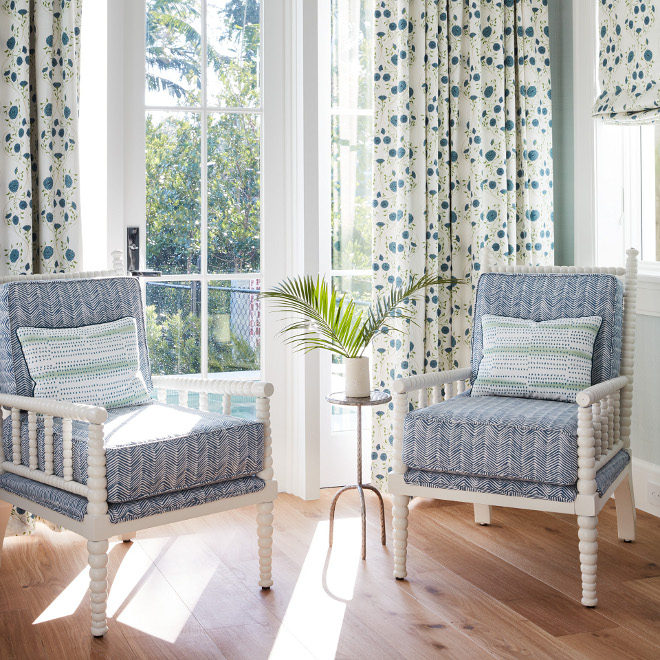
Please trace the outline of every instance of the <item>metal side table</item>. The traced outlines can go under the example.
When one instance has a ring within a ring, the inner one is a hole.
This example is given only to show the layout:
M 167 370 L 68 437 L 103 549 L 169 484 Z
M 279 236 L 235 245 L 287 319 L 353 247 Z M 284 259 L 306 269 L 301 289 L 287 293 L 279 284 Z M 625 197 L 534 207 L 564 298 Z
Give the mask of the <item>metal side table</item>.
M 386 535 L 383 500 L 380 491 L 372 485 L 362 483 L 362 407 L 382 405 L 390 402 L 392 397 L 388 394 L 377 390 L 372 390 L 369 397 L 351 398 L 342 393 L 333 393 L 326 397 L 327 401 L 333 405 L 357 407 L 357 483 L 353 485 L 347 485 L 337 492 L 331 503 L 329 518 L 329 545 L 332 546 L 335 508 L 340 495 L 348 490 L 357 489 L 360 497 L 362 532 L 362 559 L 366 560 L 366 513 L 364 493 L 364 488 L 375 492 L 379 499 L 381 524 L 381 544 L 386 545 Z

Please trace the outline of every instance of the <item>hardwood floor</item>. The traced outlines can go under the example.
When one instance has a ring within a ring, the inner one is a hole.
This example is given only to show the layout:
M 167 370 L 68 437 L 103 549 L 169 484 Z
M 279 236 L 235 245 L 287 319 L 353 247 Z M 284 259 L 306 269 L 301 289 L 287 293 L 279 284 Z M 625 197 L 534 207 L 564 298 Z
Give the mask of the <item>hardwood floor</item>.
M 275 505 L 274 587 L 264 592 L 257 586 L 256 512 L 249 508 L 141 532 L 134 543 L 111 542 L 110 555 L 109 633 L 100 641 L 90 637 L 85 542 L 71 532 L 55 533 L 41 526 L 35 536 L 6 538 L 0 571 L 0 658 L 129 658 L 401 658 L 660 658 L 660 519 L 638 512 L 638 543 L 627 544 L 617 541 L 615 511 L 610 503 L 599 516 L 599 606 L 592 610 L 579 605 L 580 579 L 575 518 L 568 516 L 494 508 L 491 527 L 476 526 L 470 505 L 416 499 L 411 505 L 408 580 L 393 580 L 391 546 L 380 546 L 376 502 L 369 500 L 367 562 L 360 561 L 359 509 L 355 498 L 344 496 L 337 508 L 334 548 L 328 552 L 328 509 L 334 490 L 324 490 L 319 501 L 307 502 L 282 494 Z M 387 498 L 388 542 L 391 538 L 391 518 Z

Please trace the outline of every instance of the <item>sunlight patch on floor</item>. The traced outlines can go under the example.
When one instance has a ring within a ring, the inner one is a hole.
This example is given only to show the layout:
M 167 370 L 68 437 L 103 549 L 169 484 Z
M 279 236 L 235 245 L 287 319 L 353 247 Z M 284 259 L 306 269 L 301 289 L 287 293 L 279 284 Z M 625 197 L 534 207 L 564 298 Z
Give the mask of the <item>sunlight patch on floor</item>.
M 42 613 L 33 623 L 34 625 L 72 615 L 77 609 L 87 594 L 90 582 L 89 573 L 89 568 L 85 567 L 78 575 L 64 590 Z
M 178 593 L 170 584 L 146 552 L 136 544 L 125 556 L 112 586 L 109 608 L 109 617 L 117 613 L 116 620 L 139 631 L 171 643 L 176 641 L 190 618 L 192 610 L 214 576 L 219 560 L 188 563 L 181 563 L 183 554 L 179 546 L 190 541 L 184 537 L 174 540 L 168 538 L 149 539 L 144 543 L 159 544 L 163 554 L 158 561 L 164 567 L 169 566 L 164 574 L 169 575 L 179 564 L 182 571 L 195 570 L 194 579 L 189 580 L 185 587 L 185 605 Z
M 269 656 L 271 660 L 278 660 L 292 657 L 287 631 L 292 631 L 296 638 L 317 658 L 334 658 L 338 647 L 347 601 L 352 599 L 360 560 L 361 546 L 360 542 L 361 526 L 359 518 L 335 520 L 334 529 L 334 542 L 332 550 L 328 555 L 328 541 L 329 523 L 325 521 L 318 524 L 277 637 Z
M 136 543 L 132 543 L 129 547 L 121 562 L 112 582 L 109 594 L 107 610 L 107 617 L 113 619 L 123 604 L 129 599 L 130 595 L 151 565 L 151 563 Z

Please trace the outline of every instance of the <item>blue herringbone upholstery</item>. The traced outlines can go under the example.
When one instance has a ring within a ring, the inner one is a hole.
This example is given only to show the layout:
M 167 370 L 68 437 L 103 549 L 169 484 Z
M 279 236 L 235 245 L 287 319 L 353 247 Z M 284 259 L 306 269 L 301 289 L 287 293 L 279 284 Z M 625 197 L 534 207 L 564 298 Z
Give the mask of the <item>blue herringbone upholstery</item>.
M 257 474 L 263 467 L 264 444 L 262 424 L 233 417 L 153 402 L 148 405 L 111 409 L 105 427 L 105 437 L 108 503 L 122 503 Z M 87 478 L 87 423 L 73 422 L 73 479 L 86 484 Z M 57 418 L 54 422 L 54 473 L 62 477 L 62 420 Z M 7 460 L 13 460 L 11 417 L 5 421 L 3 432 L 4 449 Z M 21 451 L 24 464 L 28 465 L 29 453 L 29 440 L 27 420 L 24 414 L 21 430 Z M 43 418 L 38 419 L 38 454 L 39 470 L 44 468 L 44 441 Z
M 109 505 L 108 510 L 110 521 L 114 524 L 144 518 L 148 516 L 194 506 L 227 498 L 262 491 L 266 482 L 255 476 L 251 476 L 160 495 L 143 499 Z M 0 488 L 47 507 L 76 521 L 82 521 L 87 511 L 87 499 L 65 491 L 9 473 L 0 474 Z
M 140 287 L 137 279 L 129 277 L 113 277 L 115 278 L 12 281 L 0 286 L 0 393 L 33 396 L 33 384 L 15 331 L 20 327 L 65 328 L 85 326 L 113 321 L 127 317 L 136 318 L 140 366 L 147 388 L 151 391 L 150 367 L 147 347 Z
M 500 479 L 421 470 L 409 469 L 405 474 L 404 479 L 407 484 L 447 489 L 540 499 L 563 502 L 571 502 L 575 500 L 578 494 L 576 485 L 556 485 L 531 481 L 507 479 Z M 597 472 L 596 483 L 598 495 L 602 496 L 629 462 L 631 457 L 625 450 L 621 450 L 606 465 Z
M 596 384 L 619 375 L 621 351 L 623 312 L 623 283 L 613 275 L 591 274 L 546 274 L 542 275 L 486 273 L 481 276 L 478 283 L 473 323 L 471 368 L 473 383 L 483 354 L 481 317 L 485 314 L 543 321 L 564 318 L 599 316 L 603 320 L 594 345 L 592 368 L 592 384 Z
M 563 402 L 504 397 L 472 397 L 466 393 L 441 403 L 413 411 L 406 416 L 404 426 L 403 460 L 406 465 L 417 470 L 447 472 L 468 475 L 524 480 L 559 485 L 574 485 L 577 480 L 577 405 Z

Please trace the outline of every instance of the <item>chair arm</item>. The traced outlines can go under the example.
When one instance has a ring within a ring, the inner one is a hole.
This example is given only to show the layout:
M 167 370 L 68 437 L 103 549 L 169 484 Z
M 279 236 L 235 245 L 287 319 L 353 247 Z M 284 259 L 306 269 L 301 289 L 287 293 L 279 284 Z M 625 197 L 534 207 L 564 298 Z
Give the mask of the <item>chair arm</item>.
M 12 409 L 12 440 L 14 455 L 12 462 L 5 461 L 4 452 L 0 445 L 0 472 L 5 471 L 88 498 L 88 515 L 105 515 L 107 507 L 106 471 L 103 424 L 107 421 L 108 412 L 104 407 L 66 402 L 50 399 L 0 394 L 0 407 Z M 72 420 L 85 422 L 89 424 L 87 451 L 88 475 L 86 484 L 74 481 L 73 476 L 71 447 L 72 437 Z M 52 418 L 62 418 L 63 436 L 58 442 L 62 444 L 64 477 L 53 474 L 53 461 L 54 443 Z M 20 457 L 21 433 L 20 411 L 28 411 L 29 445 L 29 465 L 24 465 L 16 455 L 17 450 Z M 38 447 L 36 414 L 46 415 L 44 434 L 45 465 L 43 470 L 38 468 Z
M 272 384 L 264 381 L 246 380 L 207 379 L 181 376 L 151 376 L 154 387 L 168 390 L 235 395 L 254 397 L 271 397 L 275 389 Z
M 4 394 L 0 394 L 0 407 L 12 408 L 60 418 L 81 421 L 96 424 L 104 424 L 107 419 L 107 410 L 102 407 L 83 404 L 64 402 L 57 400 Z
M 392 387 L 393 392 L 400 394 L 454 382 L 462 380 L 467 380 L 471 375 L 471 370 L 469 367 L 433 373 L 424 374 L 402 378 L 395 381 Z
M 577 394 L 576 399 L 577 404 L 581 407 L 587 407 L 620 390 L 629 383 L 627 376 L 620 376 L 615 378 L 593 385 L 583 390 Z

